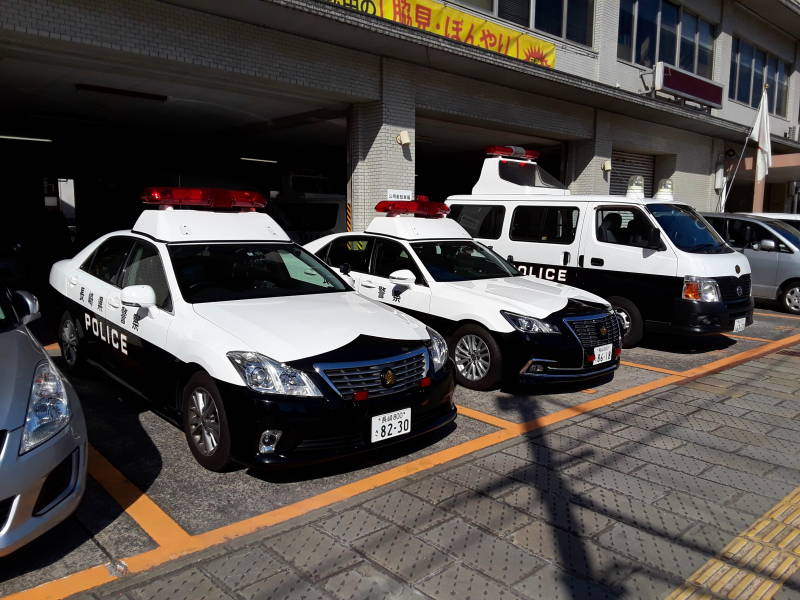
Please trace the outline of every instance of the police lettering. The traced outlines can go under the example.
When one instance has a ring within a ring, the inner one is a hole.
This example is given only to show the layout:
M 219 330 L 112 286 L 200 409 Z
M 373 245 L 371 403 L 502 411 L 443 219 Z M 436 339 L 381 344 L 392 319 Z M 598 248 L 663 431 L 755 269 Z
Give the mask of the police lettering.
M 107 324 L 85 313 L 85 327 L 86 331 L 91 331 L 93 335 L 99 338 L 127 356 L 127 336 L 121 333 Z
M 518 264 L 517 267 L 520 272 L 524 275 L 528 275 L 543 279 L 554 281 L 563 282 L 567 281 L 567 269 L 558 269 L 550 267 L 545 267 L 533 265 Z

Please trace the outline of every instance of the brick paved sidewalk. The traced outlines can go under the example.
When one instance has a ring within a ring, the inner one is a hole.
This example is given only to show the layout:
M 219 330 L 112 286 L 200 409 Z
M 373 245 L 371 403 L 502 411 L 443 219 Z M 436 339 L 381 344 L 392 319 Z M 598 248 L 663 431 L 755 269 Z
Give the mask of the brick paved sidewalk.
M 506 598 L 656 598 L 671 593 L 800 484 L 800 353 L 784 351 L 684 384 L 660 389 L 482 451 L 314 513 L 138 575 L 123 578 L 79 598 L 180 599 L 454 598 L 460 600 Z M 787 577 L 775 598 L 800 598 L 800 551 L 761 540 L 765 548 L 783 560 L 780 572 L 760 565 L 762 579 L 773 579 L 770 598 Z M 737 559 L 737 568 L 723 581 L 707 568 L 695 580 L 717 581 L 724 592 L 744 577 L 756 578 L 752 561 Z

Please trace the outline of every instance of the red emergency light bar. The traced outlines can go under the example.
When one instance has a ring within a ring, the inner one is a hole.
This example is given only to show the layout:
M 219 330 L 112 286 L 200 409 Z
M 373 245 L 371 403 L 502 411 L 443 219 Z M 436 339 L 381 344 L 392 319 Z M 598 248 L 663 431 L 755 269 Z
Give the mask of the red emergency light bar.
M 216 208 L 240 208 L 253 210 L 266 206 L 266 199 L 261 193 L 253 191 L 231 190 L 220 188 L 157 187 L 150 187 L 145 189 L 141 196 L 142 203 L 164 206 L 178 206 Z
M 498 156 L 514 158 L 534 160 L 540 156 L 539 151 L 529 150 L 515 146 L 488 146 L 485 150 L 486 154 L 493 156 Z
M 427 196 L 417 196 L 415 201 L 381 201 L 375 207 L 375 211 L 386 213 L 389 217 L 412 214 L 417 217 L 432 218 L 438 218 L 446 216 L 450 210 L 446 204 L 437 202 L 430 202 Z

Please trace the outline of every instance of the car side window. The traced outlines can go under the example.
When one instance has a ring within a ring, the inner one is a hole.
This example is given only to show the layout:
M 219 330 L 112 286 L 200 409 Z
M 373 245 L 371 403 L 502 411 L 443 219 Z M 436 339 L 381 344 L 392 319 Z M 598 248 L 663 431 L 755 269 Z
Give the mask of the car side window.
M 570 206 L 519 206 L 514 211 L 510 231 L 510 239 L 516 241 L 561 244 L 571 244 L 575 239 L 579 214 L 578 208 Z
M 757 223 L 749 223 L 752 226 L 750 236 L 750 246 L 755 249 L 756 249 L 762 240 L 770 240 L 774 242 L 776 247 L 779 251 L 786 252 L 790 251 L 788 247 L 775 235 L 768 229 L 762 225 Z
M 728 219 L 728 226 L 727 241 L 733 247 L 741 249 L 748 245 L 748 239 L 750 230 L 748 222 L 737 219 Z
M 172 313 L 172 304 L 171 295 L 161 259 L 157 250 L 152 244 L 141 241 L 136 241 L 122 276 L 122 287 L 133 285 L 148 285 L 153 288 L 156 298 L 156 307 Z
M 132 238 L 116 236 L 110 238 L 103 242 L 87 260 L 82 264 L 81 269 L 103 281 L 119 287 L 117 282 L 120 271 L 128 256 L 129 251 L 133 242 Z
M 375 253 L 372 266 L 370 273 L 379 277 L 389 278 L 392 273 L 399 270 L 407 269 L 414 273 L 417 284 L 423 283 L 423 279 L 419 270 L 409 250 L 404 246 L 398 242 L 382 239 L 376 241 Z
M 609 243 L 643 248 L 647 247 L 649 234 L 653 228 L 652 224 L 642 211 L 634 207 L 601 207 L 597 210 L 596 235 L 598 241 Z
M 727 241 L 726 222 L 725 218 L 717 217 L 704 217 L 723 239 Z
M 348 264 L 353 271 L 361 273 L 367 273 L 369 269 L 369 263 L 374 239 L 368 237 L 346 236 L 334 240 L 329 246 L 327 258 L 327 263 L 336 268 L 340 268 L 343 264 Z
M 505 207 L 501 206 L 477 205 L 470 204 L 468 205 L 453 205 L 448 216 L 458 222 L 472 237 L 486 239 L 500 239 L 505 213 Z

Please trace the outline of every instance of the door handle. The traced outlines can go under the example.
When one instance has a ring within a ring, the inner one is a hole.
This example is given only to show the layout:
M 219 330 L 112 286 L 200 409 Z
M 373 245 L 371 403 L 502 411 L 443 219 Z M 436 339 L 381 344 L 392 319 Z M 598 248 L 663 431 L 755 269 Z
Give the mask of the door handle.
M 589 263 L 593 266 L 603 266 L 605 261 L 601 258 L 591 258 Z
M 119 297 L 110 297 L 107 302 L 110 307 L 115 308 L 119 308 L 120 304 L 120 300 Z
M 578 266 L 582 268 L 584 265 L 584 255 L 579 255 L 578 260 Z
M 78 280 L 77 276 L 74 275 L 69 278 L 69 284 L 73 286 L 78 284 Z
M 566 252 L 566 250 L 563 254 L 563 265 L 568 265 L 571 257 L 569 252 Z
M 362 287 L 370 289 L 372 289 L 376 287 L 375 283 L 369 280 L 367 280 L 361 282 Z

